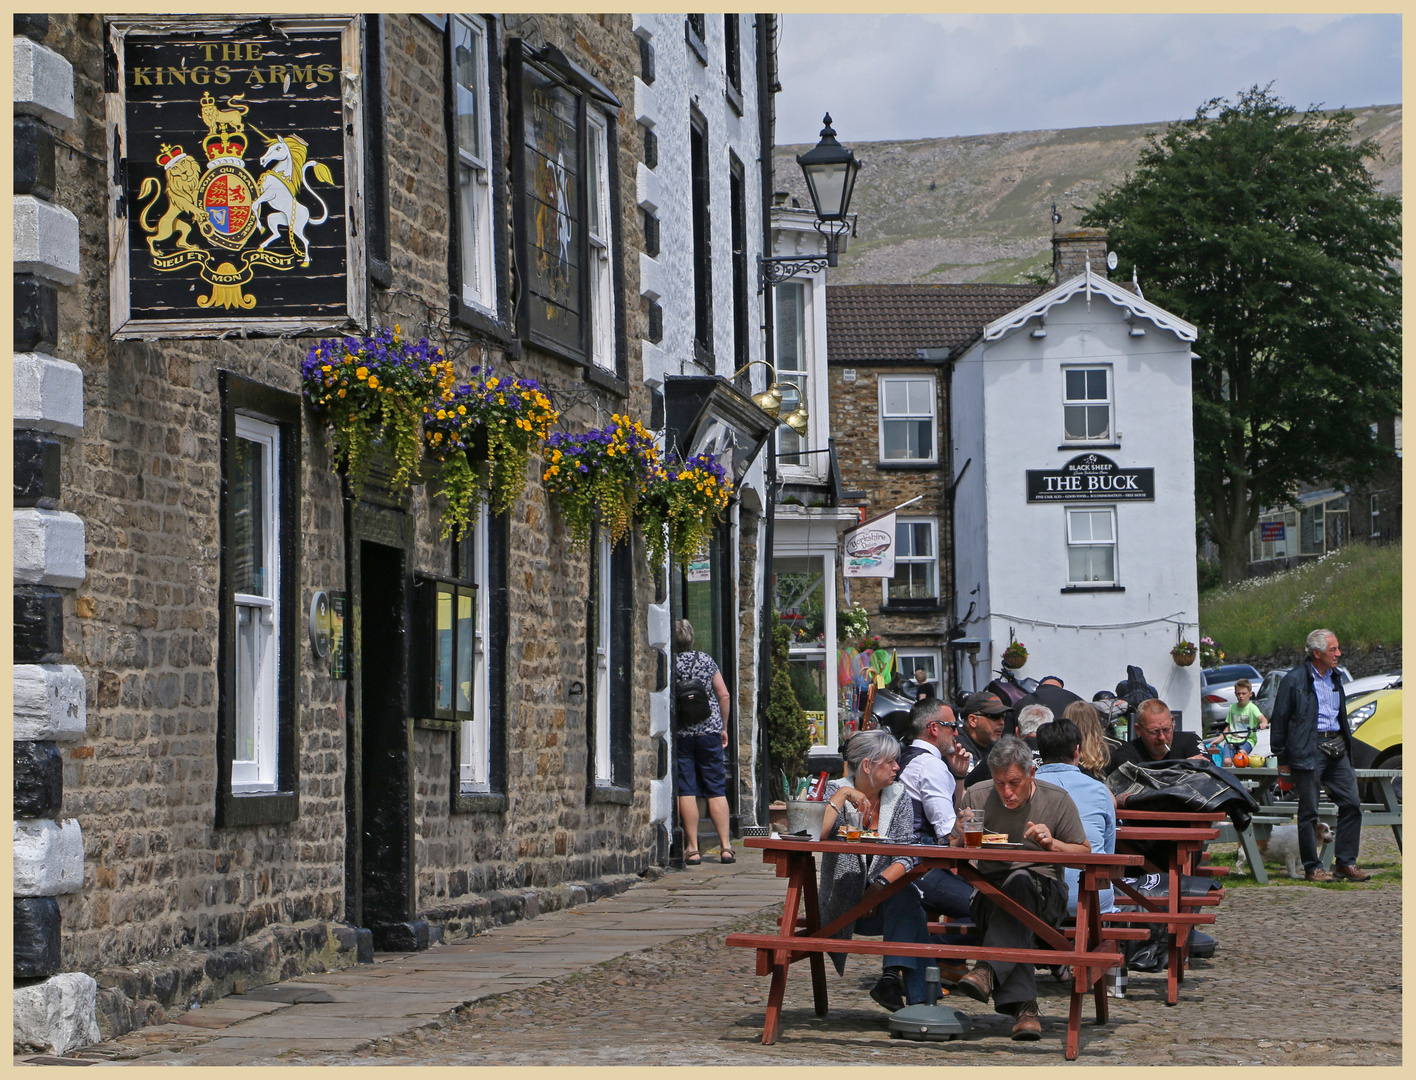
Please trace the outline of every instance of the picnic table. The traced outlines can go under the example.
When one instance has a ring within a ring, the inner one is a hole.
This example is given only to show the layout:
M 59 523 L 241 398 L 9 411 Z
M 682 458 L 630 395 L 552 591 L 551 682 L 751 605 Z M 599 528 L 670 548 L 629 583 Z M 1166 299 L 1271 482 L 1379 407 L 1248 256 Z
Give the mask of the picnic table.
M 804 959 L 809 962 L 816 1015 L 828 1014 L 825 953 L 915 956 L 1072 966 L 1073 978 L 1065 1052 L 1068 1061 L 1078 1056 L 1082 1000 L 1089 990 L 1094 994 L 1096 1022 L 1104 1025 L 1109 1017 L 1103 974 L 1121 963 L 1118 941 L 1145 939 L 1147 931 L 1102 924 L 1098 892 L 1127 870 L 1140 866 L 1144 860 L 1138 855 L 1057 853 L 1028 849 L 951 847 L 880 842 L 818 841 L 782 838 L 751 837 L 743 840 L 744 847 L 761 849 L 764 861 L 776 865 L 777 877 L 786 879 L 786 894 L 777 934 L 731 933 L 726 945 L 756 949 L 757 974 L 772 976 L 761 1042 L 772 1045 L 778 1037 L 787 976 L 791 964 Z M 1033 929 L 1042 947 L 1027 949 L 999 949 L 976 945 L 890 942 L 831 936 L 873 910 L 879 903 L 936 867 L 951 869 L 1010 914 Z M 973 863 L 1034 863 L 1081 869 L 1075 928 L 1056 929 L 1003 894 Z M 885 889 L 872 889 L 860 903 L 825 927 L 819 924 L 816 854 L 829 852 L 918 858 L 917 866 Z
M 1232 774 L 1250 789 L 1259 805 L 1249 827 L 1241 833 L 1227 823 L 1221 827 L 1217 842 L 1238 844 L 1242 846 L 1258 884 L 1267 884 L 1268 879 L 1258 842 L 1266 841 L 1274 825 L 1291 824 L 1297 813 L 1297 802 L 1276 800 L 1279 773 L 1274 765 L 1258 768 L 1231 769 Z M 1395 785 L 1402 778 L 1400 769 L 1354 769 L 1359 786 L 1368 783 L 1377 795 L 1377 801 L 1362 802 L 1364 826 L 1386 825 L 1392 828 L 1399 850 L 1402 842 L 1400 801 Z M 1335 824 L 1338 808 L 1324 797 L 1319 802 L 1318 817 L 1331 825 Z M 1321 847 L 1320 858 L 1323 868 L 1331 871 L 1335 844 L 1330 841 Z
M 1167 894 L 1164 898 L 1147 896 L 1122 879 L 1113 883 L 1116 890 L 1140 907 L 1141 911 L 1108 913 L 1102 916 L 1103 923 L 1164 925 L 1169 936 L 1166 1005 L 1178 1004 L 1178 988 L 1188 964 L 1190 931 L 1196 925 L 1214 923 L 1215 913 L 1199 909 L 1220 903 L 1224 894 L 1222 888 L 1200 896 L 1183 896 L 1181 877 L 1216 877 L 1228 873 L 1228 868 L 1206 866 L 1206 844 L 1220 835 L 1218 824 L 1227 817 L 1224 811 L 1187 812 L 1143 810 L 1118 808 L 1117 852 L 1146 853 L 1143 870 L 1167 878 Z M 1157 843 L 1165 858 L 1156 859 Z

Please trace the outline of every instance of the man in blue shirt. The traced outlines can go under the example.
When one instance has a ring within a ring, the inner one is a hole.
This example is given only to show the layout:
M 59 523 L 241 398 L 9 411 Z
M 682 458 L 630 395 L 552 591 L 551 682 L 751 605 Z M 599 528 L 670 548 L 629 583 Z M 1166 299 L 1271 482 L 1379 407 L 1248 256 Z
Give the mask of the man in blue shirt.
M 1036 777 L 1066 790 L 1075 804 L 1093 852 L 1115 853 L 1117 819 L 1114 802 L 1106 785 L 1082 772 L 1079 766 L 1081 735 L 1075 723 L 1065 718 L 1059 718 L 1036 729 L 1036 737 L 1043 764 L 1036 770 Z M 1069 913 L 1075 915 L 1077 908 L 1079 869 L 1065 869 Z M 1109 888 L 1100 892 L 1100 911 L 1114 911 L 1114 891 Z
M 1371 874 L 1355 866 L 1360 844 L 1362 813 L 1351 756 L 1351 732 L 1348 724 L 1345 697 L 1340 681 L 1332 674 L 1341 656 L 1338 640 L 1330 630 L 1317 629 L 1306 638 L 1306 661 L 1293 667 L 1279 684 L 1270 724 L 1270 744 L 1280 774 L 1290 774 L 1298 797 L 1298 842 L 1307 881 L 1316 882 L 1370 880 Z M 1315 836 L 1320 783 L 1328 792 L 1338 810 L 1333 873 L 1328 873 L 1321 865 Z

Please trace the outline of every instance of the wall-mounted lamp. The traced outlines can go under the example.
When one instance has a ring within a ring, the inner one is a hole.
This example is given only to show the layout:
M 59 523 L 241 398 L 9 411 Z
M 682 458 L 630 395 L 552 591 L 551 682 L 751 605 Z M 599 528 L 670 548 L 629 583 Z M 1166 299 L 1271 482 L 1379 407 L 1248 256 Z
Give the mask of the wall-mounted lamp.
M 822 257 L 783 256 L 777 257 L 759 257 L 759 295 L 769 285 L 774 285 L 802 273 L 814 273 L 837 264 L 840 236 L 852 227 L 847 217 L 855 180 L 860 166 L 852 151 L 839 145 L 827 113 L 817 146 L 796 158 L 804 175 L 817 217 L 815 228 L 826 238 L 826 256 Z
M 767 413 L 775 419 L 779 414 L 783 399 L 775 368 L 772 364 L 764 360 L 753 360 L 733 373 L 734 380 L 753 365 L 760 364 L 767 366 L 772 373 L 771 381 L 766 390 L 757 394 L 752 395 L 752 399 L 762 411 Z

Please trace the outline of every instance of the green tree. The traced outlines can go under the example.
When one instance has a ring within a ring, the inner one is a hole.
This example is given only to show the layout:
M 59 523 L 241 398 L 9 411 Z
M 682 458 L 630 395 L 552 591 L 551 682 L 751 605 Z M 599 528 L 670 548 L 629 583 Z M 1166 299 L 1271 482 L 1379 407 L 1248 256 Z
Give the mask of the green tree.
M 1097 200 L 1082 224 L 1107 227 L 1124 278 L 1135 265 L 1146 298 L 1200 327 L 1192 384 L 1197 508 L 1219 548 L 1223 580 L 1229 585 L 1243 577 L 1249 557 L 1248 538 L 1262 508 L 1290 502 L 1297 485 L 1316 482 L 1355 483 L 1392 461 L 1392 451 L 1376 442 L 1369 425 L 1400 410 L 1400 199 L 1380 194 L 1363 161 L 1379 156 L 1374 141 L 1356 141 L 1350 112 L 1299 112 L 1256 85 L 1240 94 L 1237 105 L 1216 97 L 1148 143 L 1133 174 Z
M 794 690 L 790 674 L 789 650 L 792 634 L 790 629 L 775 618 L 774 611 L 772 630 L 772 672 L 768 703 L 764 714 L 770 767 L 774 770 L 784 770 L 792 780 L 801 774 L 810 742 L 807 718 Z

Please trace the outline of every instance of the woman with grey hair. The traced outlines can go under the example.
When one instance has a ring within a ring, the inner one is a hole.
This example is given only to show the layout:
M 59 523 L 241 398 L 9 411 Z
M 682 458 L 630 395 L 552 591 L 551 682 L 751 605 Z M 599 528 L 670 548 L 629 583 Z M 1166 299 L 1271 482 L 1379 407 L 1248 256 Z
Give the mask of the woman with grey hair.
M 726 790 L 725 750 L 729 737 L 725 719 L 730 713 L 731 699 L 721 672 L 712 657 L 705 652 L 693 650 L 695 628 L 685 619 L 674 624 L 673 641 L 676 680 L 696 679 L 710 686 L 708 717 L 696 723 L 680 724 L 675 731 L 675 780 L 680 818 L 685 838 L 684 862 L 686 866 L 701 866 L 702 857 L 698 849 L 699 797 L 706 797 L 708 812 L 720 839 L 720 862 L 735 863 L 730 837 L 730 818 Z
M 825 793 L 828 803 L 823 816 L 822 840 L 841 839 L 843 823 L 848 819 L 900 843 L 914 843 L 913 802 L 895 782 L 899 772 L 900 742 L 888 730 L 874 729 L 855 733 L 845 746 L 846 778 L 829 782 Z M 827 853 L 822 854 L 819 893 L 819 916 L 824 926 L 857 905 L 871 889 L 885 888 L 913 868 L 918 861 L 910 857 Z M 922 943 L 929 941 L 927 923 L 919 890 L 910 883 L 879 904 L 870 915 L 844 927 L 836 936 L 847 940 L 856 932 L 868 935 L 880 934 L 886 941 Z M 882 977 L 871 991 L 871 998 L 892 1012 L 925 999 L 924 958 L 884 956 Z M 839 974 L 843 974 L 846 954 L 834 953 L 830 956 Z

